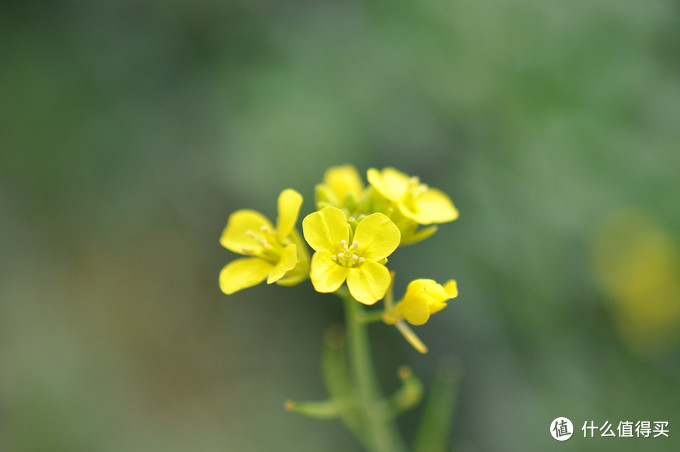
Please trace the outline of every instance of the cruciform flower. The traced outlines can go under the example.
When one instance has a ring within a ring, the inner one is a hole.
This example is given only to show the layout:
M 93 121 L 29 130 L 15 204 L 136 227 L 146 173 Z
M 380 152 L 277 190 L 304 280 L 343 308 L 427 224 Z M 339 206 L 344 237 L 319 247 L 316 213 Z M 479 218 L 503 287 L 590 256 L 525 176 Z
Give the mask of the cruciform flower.
M 359 302 L 370 305 L 383 298 L 391 280 L 389 272 L 382 262 L 398 247 L 400 240 L 400 230 L 385 214 L 375 213 L 361 219 L 353 232 L 343 212 L 336 207 L 326 207 L 309 215 L 302 221 L 304 237 L 311 247 L 316 251 L 311 260 L 310 277 L 315 289 L 319 292 L 326 293 L 335 292 L 346 280 L 350 294 Z
M 418 177 L 411 177 L 393 168 L 388 167 L 380 171 L 371 167 L 367 173 L 367 178 L 371 185 L 383 196 L 396 204 L 400 212 L 405 216 L 423 225 L 453 221 L 458 217 L 458 212 L 448 196 L 439 190 L 422 183 Z
M 257 211 L 245 209 L 237 211 L 230 215 L 227 225 L 220 239 L 220 243 L 229 250 L 249 257 L 236 259 L 222 269 L 219 279 L 221 290 L 226 294 L 231 294 L 239 290 L 258 284 L 266 279 L 268 284 L 276 282 L 281 285 L 291 285 L 299 283 L 307 277 L 309 257 L 304 244 L 295 228 L 303 197 L 293 189 L 285 189 L 278 198 L 278 217 L 275 229 L 269 220 Z

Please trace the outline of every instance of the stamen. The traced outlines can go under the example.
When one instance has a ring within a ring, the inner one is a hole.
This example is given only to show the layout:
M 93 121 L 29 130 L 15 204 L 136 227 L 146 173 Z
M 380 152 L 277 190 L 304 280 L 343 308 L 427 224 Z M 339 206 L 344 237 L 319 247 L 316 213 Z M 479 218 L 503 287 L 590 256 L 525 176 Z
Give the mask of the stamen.
M 414 176 L 409 179 L 409 182 L 415 185 L 419 184 L 420 182 L 420 180 L 418 176 Z
M 242 250 L 243 254 L 247 255 L 251 255 L 255 252 L 252 249 L 243 247 Z
M 266 225 L 262 225 L 260 229 L 262 233 L 269 235 L 271 235 L 271 231 L 270 230 Z
M 273 245 L 266 240 L 264 239 L 263 238 L 260 242 L 260 245 L 267 250 L 274 250 L 275 248 Z
M 251 230 L 247 230 L 245 233 L 247 237 L 252 238 L 250 239 L 255 239 L 256 237 L 256 236 L 255 232 Z
M 347 240 L 342 240 L 338 243 L 342 250 L 339 253 L 331 255 L 332 260 L 339 265 L 346 267 L 355 267 L 365 262 L 364 258 L 359 257 L 359 255 L 355 252 L 360 246 L 359 242 L 354 240 L 352 243 L 351 247 L 347 247 Z

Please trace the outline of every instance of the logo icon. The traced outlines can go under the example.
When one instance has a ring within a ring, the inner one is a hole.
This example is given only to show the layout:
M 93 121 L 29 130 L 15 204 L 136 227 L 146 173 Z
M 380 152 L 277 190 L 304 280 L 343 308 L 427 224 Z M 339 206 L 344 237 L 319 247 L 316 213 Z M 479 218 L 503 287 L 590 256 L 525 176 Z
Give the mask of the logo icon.
M 567 418 L 563 417 L 558 417 L 551 422 L 550 428 L 550 432 L 554 439 L 561 441 L 566 441 L 572 436 L 573 432 L 573 425 L 571 421 Z

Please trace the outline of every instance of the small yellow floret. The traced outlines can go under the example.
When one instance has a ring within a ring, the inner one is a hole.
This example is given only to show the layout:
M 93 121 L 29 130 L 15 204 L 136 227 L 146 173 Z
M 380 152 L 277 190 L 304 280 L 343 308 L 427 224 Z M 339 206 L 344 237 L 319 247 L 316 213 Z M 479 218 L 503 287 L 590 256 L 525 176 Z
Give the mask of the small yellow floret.
M 404 298 L 389 312 L 384 315 L 386 323 L 395 324 L 399 319 L 404 319 L 413 325 L 421 325 L 426 323 L 431 315 L 443 309 L 447 306 L 446 301 L 458 296 L 457 284 L 455 280 L 450 280 L 443 286 L 430 279 L 418 279 L 409 283 Z

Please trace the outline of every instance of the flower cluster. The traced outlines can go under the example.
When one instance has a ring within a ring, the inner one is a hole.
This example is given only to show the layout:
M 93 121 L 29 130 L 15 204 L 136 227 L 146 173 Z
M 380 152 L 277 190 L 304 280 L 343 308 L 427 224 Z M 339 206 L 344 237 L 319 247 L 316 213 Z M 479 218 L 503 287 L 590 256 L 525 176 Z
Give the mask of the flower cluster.
M 393 277 L 386 265 L 389 257 L 398 247 L 423 240 L 437 231 L 437 224 L 453 221 L 458 217 L 458 212 L 446 194 L 421 182 L 419 178 L 409 176 L 393 168 L 369 169 L 366 176 L 369 184 L 365 185 L 356 169 L 350 165 L 328 168 L 321 183 L 316 188 L 316 211 L 306 216 L 302 222 L 303 238 L 314 251 L 310 261 L 308 250 L 295 226 L 302 203 L 302 195 L 291 189 L 283 190 L 278 199 L 278 219 L 275 227 L 260 213 L 250 210 L 240 210 L 231 214 L 220 241 L 226 249 L 249 256 L 232 261 L 220 272 L 220 287 L 227 295 L 267 280 L 267 284 L 295 285 L 309 278 L 315 290 L 322 293 L 335 293 L 345 284 L 352 297 L 361 304 L 372 305 L 385 298 L 382 318 L 385 323 L 396 325 L 402 332 L 406 331 L 404 321 L 414 325 L 421 325 L 427 322 L 430 316 L 444 308 L 448 300 L 457 296 L 456 282 L 452 280 L 441 286 L 431 279 L 417 279 L 410 283 L 403 298 L 394 304 L 391 290 Z

